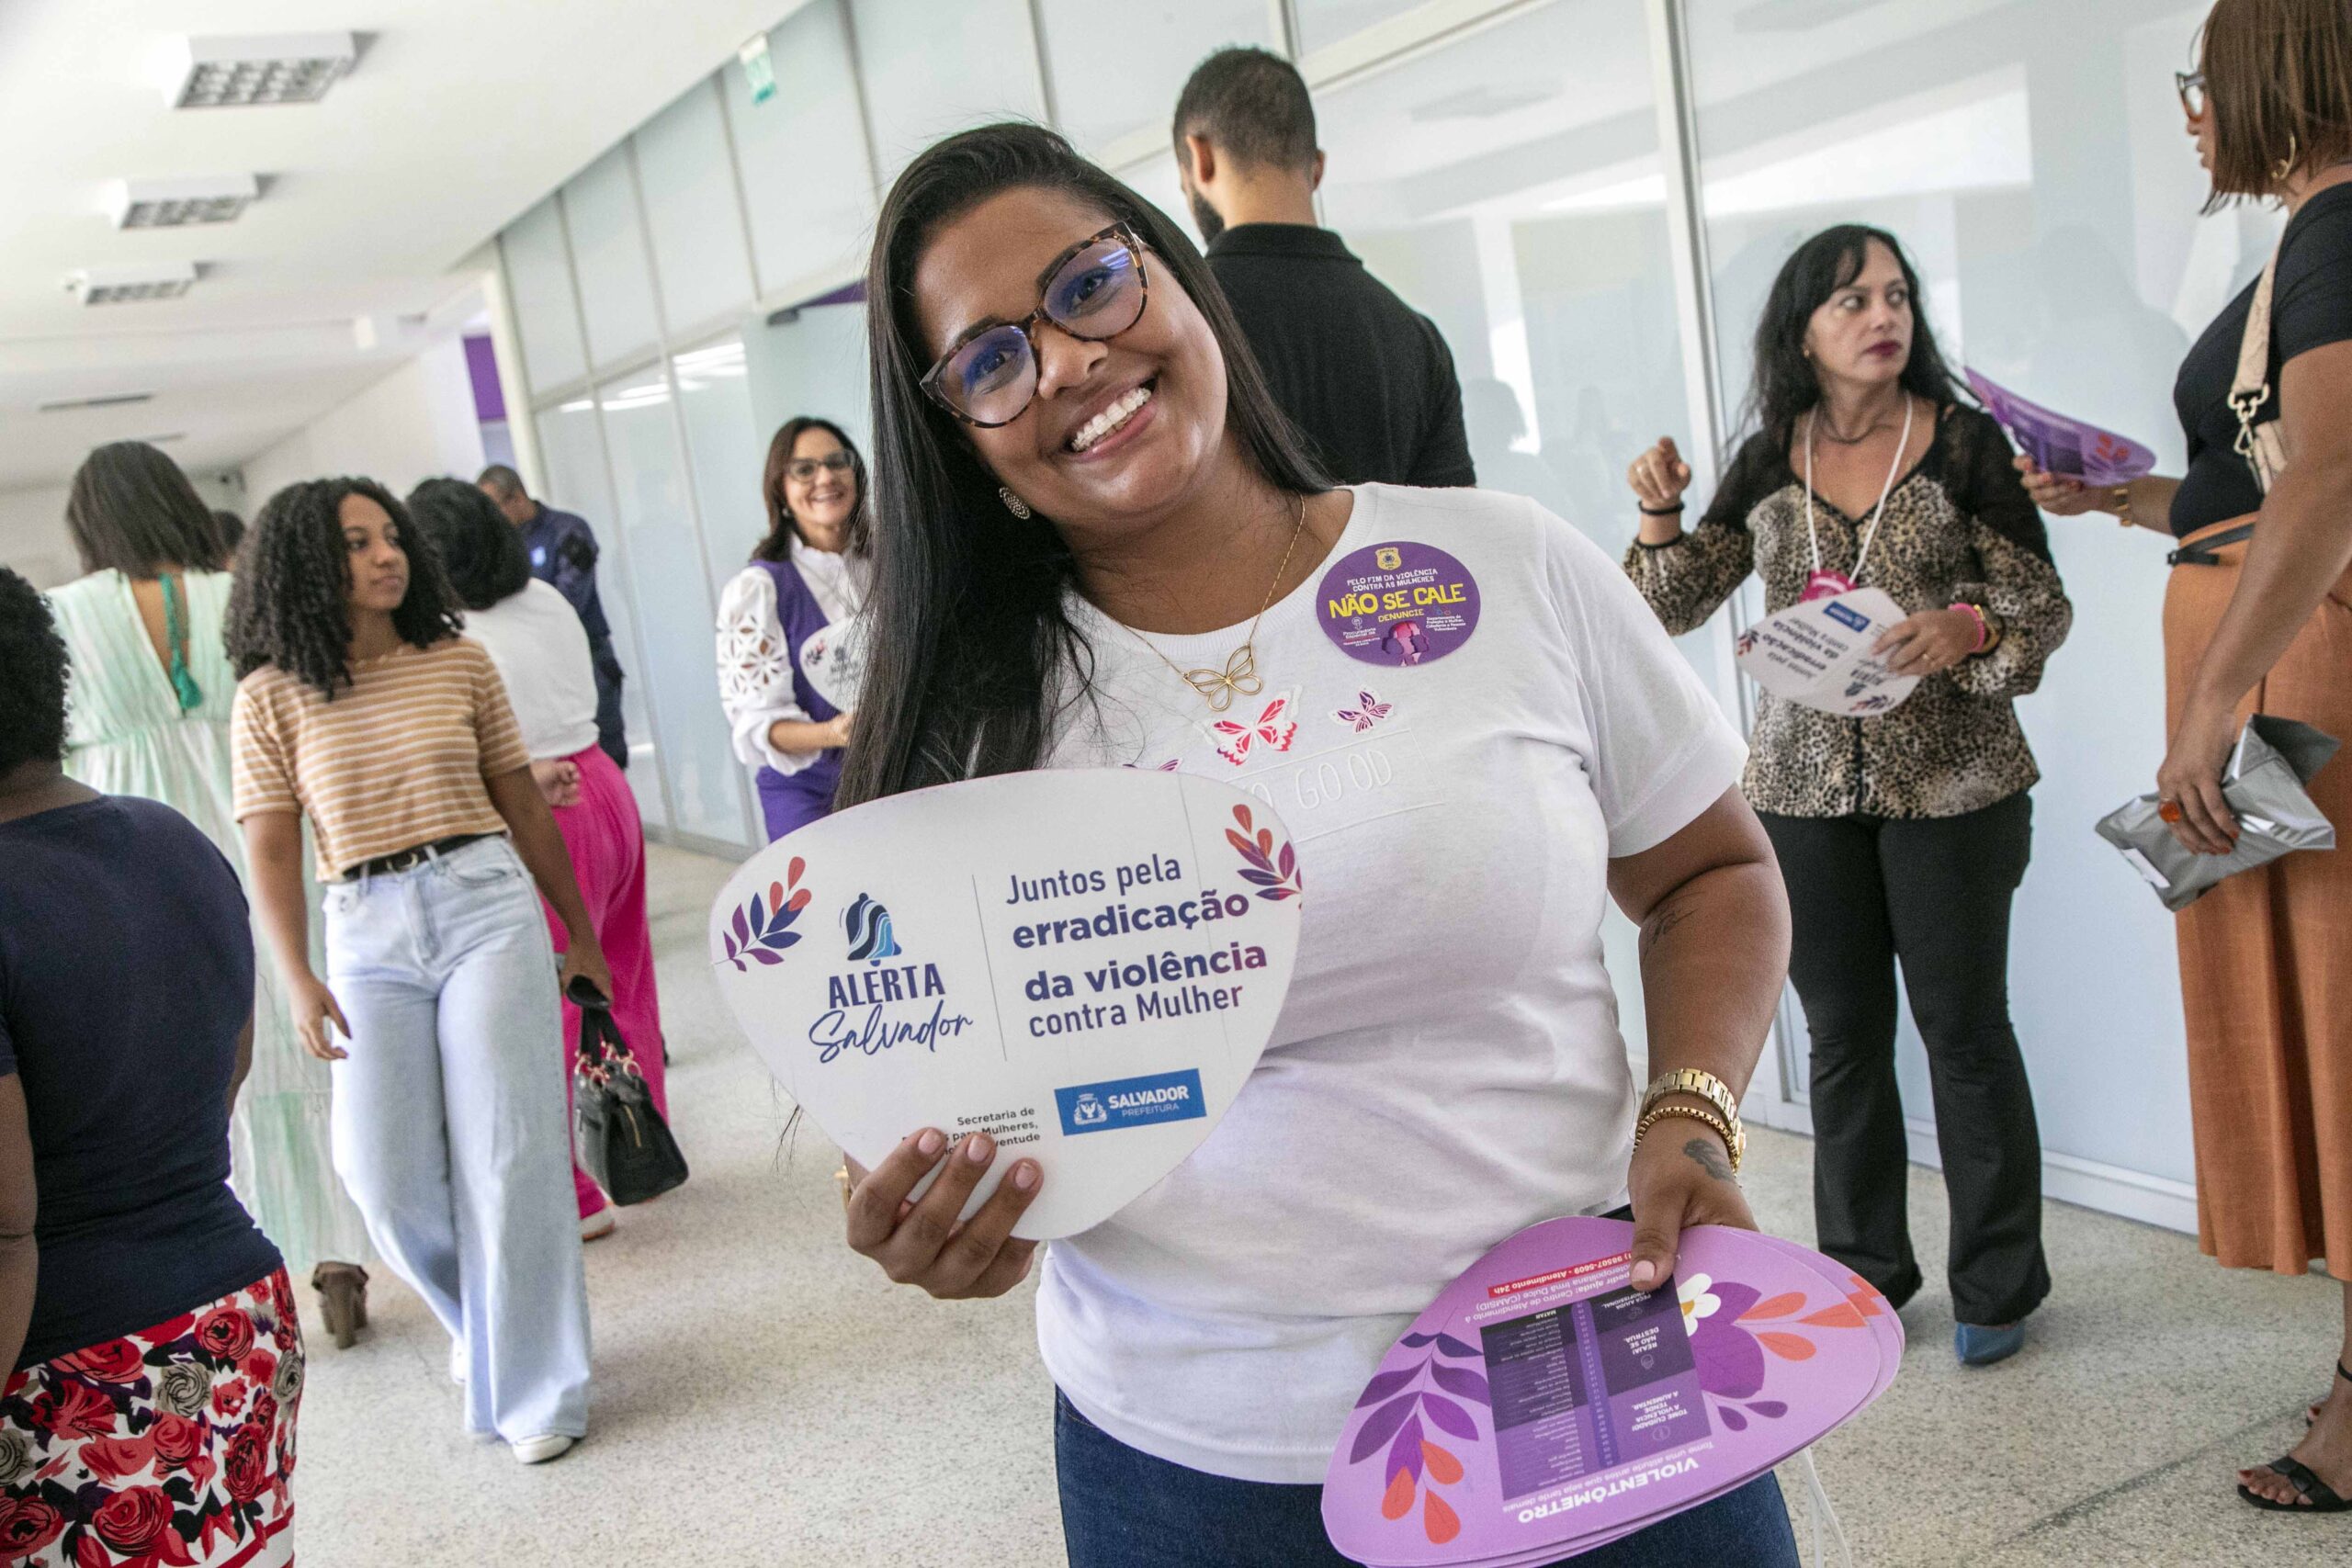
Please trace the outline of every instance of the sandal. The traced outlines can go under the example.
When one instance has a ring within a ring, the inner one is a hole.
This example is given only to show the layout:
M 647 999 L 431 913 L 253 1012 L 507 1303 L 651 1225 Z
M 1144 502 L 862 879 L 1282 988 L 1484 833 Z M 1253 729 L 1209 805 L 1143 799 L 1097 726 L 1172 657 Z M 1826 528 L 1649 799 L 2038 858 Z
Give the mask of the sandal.
M 356 1343 L 358 1333 L 368 1325 L 366 1292 L 368 1277 L 365 1269 L 355 1265 L 321 1263 L 314 1270 L 311 1282 L 320 1298 L 322 1320 L 338 1349 L 349 1348 Z
M 2269 1461 L 2266 1468 L 2288 1479 L 2299 1500 L 2282 1504 L 2256 1493 L 2241 1483 L 2237 1489 L 2241 1499 L 2265 1511 L 2302 1512 L 2324 1514 L 2352 1511 L 2352 1502 L 2343 1497 L 2304 1464 L 2290 1456 Z M 2336 1375 L 2352 1383 L 2352 1370 L 2338 1361 Z M 2312 1409 L 2315 1423 L 2317 1406 Z

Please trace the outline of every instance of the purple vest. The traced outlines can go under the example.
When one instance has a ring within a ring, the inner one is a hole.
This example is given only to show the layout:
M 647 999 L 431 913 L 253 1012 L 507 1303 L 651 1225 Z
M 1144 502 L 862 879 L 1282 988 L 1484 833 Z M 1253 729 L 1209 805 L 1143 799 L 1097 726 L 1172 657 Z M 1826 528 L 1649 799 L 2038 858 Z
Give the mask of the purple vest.
M 842 754 L 838 749 L 825 750 L 810 765 L 786 776 L 763 764 L 756 779 L 770 841 L 830 812 L 839 777 Z M 787 561 L 759 560 L 754 563 L 769 574 L 775 587 L 777 615 L 792 669 L 795 700 L 811 722 L 827 722 L 840 712 L 815 692 L 799 668 L 799 650 L 808 638 L 831 623 L 796 569 Z

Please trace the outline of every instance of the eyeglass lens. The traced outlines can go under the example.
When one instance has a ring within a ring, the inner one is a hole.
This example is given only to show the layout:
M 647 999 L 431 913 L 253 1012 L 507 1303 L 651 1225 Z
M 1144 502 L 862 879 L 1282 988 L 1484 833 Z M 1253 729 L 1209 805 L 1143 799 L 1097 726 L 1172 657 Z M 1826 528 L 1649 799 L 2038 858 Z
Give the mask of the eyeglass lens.
M 2192 117 L 2201 118 L 2205 112 L 2207 101 L 2206 80 L 2201 73 L 2176 73 L 2177 90 L 2186 111 Z
M 1048 280 L 1040 302 L 1040 314 L 1073 336 L 1091 341 L 1107 339 L 1132 327 L 1142 312 L 1145 295 L 1137 257 L 1124 241 L 1111 236 L 1092 243 L 1062 265 Z M 944 399 L 971 420 L 984 426 L 1001 425 L 1018 417 L 1035 395 L 1038 371 L 1029 333 L 1020 325 L 997 325 L 956 348 L 945 361 L 937 383 Z
M 852 469 L 852 459 L 847 452 L 837 450 L 821 457 L 794 459 L 788 464 L 786 472 L 792 479 L 805 482 L 815 478 L 821 468 L 838 474 L 846 474 Z

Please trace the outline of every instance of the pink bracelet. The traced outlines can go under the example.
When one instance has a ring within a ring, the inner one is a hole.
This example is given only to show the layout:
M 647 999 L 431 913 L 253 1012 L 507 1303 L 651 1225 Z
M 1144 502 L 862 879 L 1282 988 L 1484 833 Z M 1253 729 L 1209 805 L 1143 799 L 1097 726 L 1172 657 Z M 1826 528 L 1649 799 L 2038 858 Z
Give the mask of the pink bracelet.
M 1974 644 L 1970 651 L 1971 657 L 1983 653 L 1988 645 L 1990 635 L 1989 624 L 1984 611 L 1976 605 L 1963 602 L 1956 602 L 1948 608 L 1967 612 L 1974 618 L 1976 625 L 1976 637 Z

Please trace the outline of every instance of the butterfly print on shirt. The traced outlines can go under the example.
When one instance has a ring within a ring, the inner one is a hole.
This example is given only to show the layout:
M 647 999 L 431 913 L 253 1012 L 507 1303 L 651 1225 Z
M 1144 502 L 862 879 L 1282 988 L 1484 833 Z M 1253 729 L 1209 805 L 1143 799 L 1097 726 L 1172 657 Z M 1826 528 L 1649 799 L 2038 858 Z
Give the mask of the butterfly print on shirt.
M 1290 750 L 1297 726 L 1290 716 L 1295 706 L 1296 687 L 1272 697 L 1253 718 L 1223 717 L 1206 722 L 1204 726 L 1219 756 L 1233 765 L 1240 766 L 1254 751 L 1285 752 Z
M 1351 726 L 1354 732 L 1361 733 L 1370 729 L 1389 717 L 1394 705 L 1378 701 L 1371 691 L 1359 691 L 1356 707 L 1341 707 L 1331 715 L 1339 722 Z

